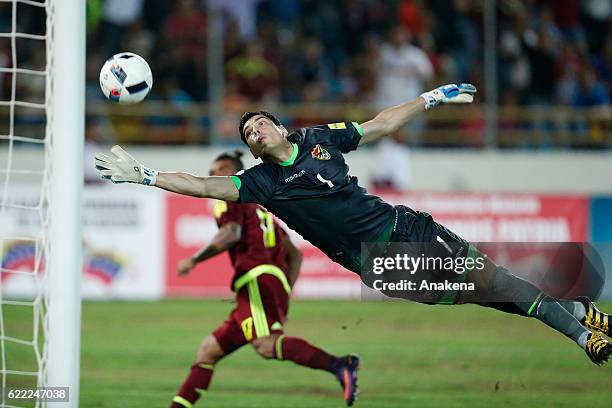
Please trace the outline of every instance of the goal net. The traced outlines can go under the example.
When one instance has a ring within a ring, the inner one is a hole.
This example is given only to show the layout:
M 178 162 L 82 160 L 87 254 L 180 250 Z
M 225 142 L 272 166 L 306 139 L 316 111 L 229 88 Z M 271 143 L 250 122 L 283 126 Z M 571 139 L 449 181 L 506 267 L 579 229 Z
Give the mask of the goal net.
M 82 188 L 83 105 L 84 85 L 82 80 L 84 55 L 84 13 L 76 0 L 0 0 L 0 375 L 0 407 L 39 407 L 54 406 L 53 402 L 30 398 L 14 399 L 9 391 L 56 386 L 70 387 L 70 402 L 60 406 L 78 406 L 78 366 L 80 314 L 80 298 L 78 286 L 81 271 L 80 238 L 80 192 Z M 69 18 L 73 18 L 66 28 L 61 26 Z M 82 24 L 75 18 L 81 12 Z M 69 35 L 80 37 L 66 41 Z

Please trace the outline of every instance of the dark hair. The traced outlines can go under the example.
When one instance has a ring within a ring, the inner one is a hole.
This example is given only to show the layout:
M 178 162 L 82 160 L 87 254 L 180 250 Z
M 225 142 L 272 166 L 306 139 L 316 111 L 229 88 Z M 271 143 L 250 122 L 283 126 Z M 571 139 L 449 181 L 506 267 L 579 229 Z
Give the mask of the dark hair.
M 243 142 L 248 145 L 244 131 L 244 126 L 249 119 L 257 115 L 262 115 L 269 119 L 277 126 L 281 126 L 280 120 L 271 113 L 266 111 L 250 111 L 243 114 L 240 121 L 239 126 L 239 130 L 240 136 Z
M 219 155 L 215 160 L 215 162 L 217 161 L 224 160 L 228 160 L 232 162 L 237 169 L 237 171 L 243 170 L 244 166 L 241 159 L 244 153 L 242 151 L 236 150 L 232 152 L 225 152 Z

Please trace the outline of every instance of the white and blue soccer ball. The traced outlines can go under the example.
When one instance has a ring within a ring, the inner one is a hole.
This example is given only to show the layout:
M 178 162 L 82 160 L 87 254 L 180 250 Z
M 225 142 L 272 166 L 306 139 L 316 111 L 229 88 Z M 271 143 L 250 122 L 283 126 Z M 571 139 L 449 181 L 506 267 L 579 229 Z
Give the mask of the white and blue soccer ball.
M 114 55 L 105 62 L 100 72 L 100 86 L 103 93 L 110 101 L 122 104 L 134 104 L 140 102 L 147 96 L 151 89 L 153 84 L 152 72 L 147 62 L 143 58 L 136 54 L 129 52 L 123 52 Z

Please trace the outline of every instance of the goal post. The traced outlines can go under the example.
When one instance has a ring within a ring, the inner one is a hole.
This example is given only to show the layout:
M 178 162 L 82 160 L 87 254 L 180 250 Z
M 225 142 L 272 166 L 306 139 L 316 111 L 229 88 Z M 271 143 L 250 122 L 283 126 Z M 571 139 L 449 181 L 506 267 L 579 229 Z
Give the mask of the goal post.
M 69 404 L 36 401 L 35 407 L 79 407 L 80 320 L 81 304 L 80 286 L 82 271 L 82 208 L 85 84 L 85 2 L 80 0 L 0 0 L 0 9 L 8 22 L 0 30 L 0 407 L 23 407 L 23 401 L 14 400 L 9 391 L 22 387 L 69 387 Z
M 79 381 L 81 302 L 82 246 L 82 206 L 85 97 L 86 22 L 86 2 L 81 0 L 47 0 L 47 59 L 50 73 L 47 91 L 47 136 L 50 140 L 49 169 L 49 210 L 50 218 L 48 242 L 47 282 L 48 286 L 47 386 L 69 387 L 70 397 L 69 407 L 79 407 Z M 49 407 L 56 406 L 67 407 L 65 403 L 48 403 Z

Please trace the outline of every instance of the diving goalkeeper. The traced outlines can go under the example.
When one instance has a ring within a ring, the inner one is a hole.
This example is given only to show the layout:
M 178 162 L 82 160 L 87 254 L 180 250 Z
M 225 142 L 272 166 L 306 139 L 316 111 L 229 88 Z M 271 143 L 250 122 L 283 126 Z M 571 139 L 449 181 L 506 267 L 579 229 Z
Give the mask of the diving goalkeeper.
M 472 245 L 433 220 L 430 215 L 404 206 L 393 206 L 366 192 L 349 173 L 343 155 L 364 144 L 373 142 L 398 130 L 416 116 L 441 104 L 472 103 L 476 88 L 469 84 L 449 84 L 425 93 L 414 99 L 386 109 L 365 123 L 343 122 L 299 129 L 290 133 L 273 114 L 264 111 L 244 113 L 238 128 L 242 139 L 261 163 L 239 174 L 228 177 L 201 177 L 179 172 L 159 172 L 142 165 L 117 145 L 111 150 L 113 155 L 97 154 L 95 163 L 102 176 L 116 183 L 128 182 L 149 185 L 188 196 L 217 198 L 225 201 L 261 204 L 322 251 L 331 259 L 358 274 L 362 273 L 361 242 L 386 242 L 425 243 L 451 248 L 452 256 L 465 257 L 477 251 Z M 463 278 L 475 285 L 476 292 L 495 300 L 484 302 L 472 294 L 459 290 L 444 302 L 448 304 L 475 303 L 507 312 L 535 318 L 567 336 L 582 348 L 594 363 L 600 365 L 607 361 L 612 353 L 612 345 L 601 333 L 610 337 L 609 314 L 601 313 L 587 297 L 569 301 L 551 298 L 529 282 L 517 277 L 504 268 L 488 261 L 483 269 L 467 271 Z

